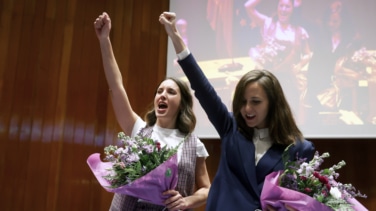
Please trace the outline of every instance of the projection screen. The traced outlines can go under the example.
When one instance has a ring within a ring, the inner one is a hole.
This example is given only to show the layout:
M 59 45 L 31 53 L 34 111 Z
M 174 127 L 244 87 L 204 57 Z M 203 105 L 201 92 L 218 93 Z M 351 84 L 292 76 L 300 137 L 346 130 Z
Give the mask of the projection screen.
M 306 138 L 376 138 L 376 28 L 374 22 L 376 18 L 376 0 L 334 0 L 310 0 L 262 0 L 258 1 L 228 0 L 170 0 L 170 11 L 176 12 L 178 28 L 190 50 L 228 108 L 231 112 L 232 94 L 239 79 L 243 74 L 254 69 L 267 69 L 274 73 L 280 81 L 299 127 Z M 215 138 L 219 137 L 196 99 L 194 105 L 198 121 L 195 132 L 200 138 Z M 170 40 L 168 46 L 167 76 L 171 76 L 186 79 L 176 60 L 176 55 Z

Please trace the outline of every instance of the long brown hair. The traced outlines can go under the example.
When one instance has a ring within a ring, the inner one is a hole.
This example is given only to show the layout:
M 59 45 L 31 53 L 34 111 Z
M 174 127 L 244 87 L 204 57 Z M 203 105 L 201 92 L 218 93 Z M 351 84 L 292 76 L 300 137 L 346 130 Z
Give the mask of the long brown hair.
M 171 80 L 175 82 L 178 86 L 180 90 L 181 96 L 180 108 L 178 116 L 175 123 L 175 127 L 181 132 L 185 134 L 192 133 L 196 125 L 196 117 L 193 111 L 193 98 L 190 90 L 188 86 L 185 82 L 180 79 L 172 77 L 169 77 L 164 80 Z M 147 111 L 144 117 L 144 118 L 146 122 L 147 126 L 153 126 L 156 122 L 157 119 L 153 103 L 150 106 L 150 107 L 149 111 Z
M 252 139 L 254 129 L 247 126 L 244 119 L 241 114 L 240 110 L 244 105 L 244 93 L 247 86 L 251 83 L 258 82 L 263 88 L 267 95 L 269 103 L 268 113 L 266 119 L 266 123 L 269 130 L 270 136 L 273 141 L 279 144 L 288 145 L 298 140 L 303 140 L 303 136 L 295 121 L 290 107 L 283 92 L 282 88 L 277 78 L 270 72 L 266 70 L 252 70 L 242 76 L 237 85 L 235 90 L 232 109 L 240 132 L 250 139 Z

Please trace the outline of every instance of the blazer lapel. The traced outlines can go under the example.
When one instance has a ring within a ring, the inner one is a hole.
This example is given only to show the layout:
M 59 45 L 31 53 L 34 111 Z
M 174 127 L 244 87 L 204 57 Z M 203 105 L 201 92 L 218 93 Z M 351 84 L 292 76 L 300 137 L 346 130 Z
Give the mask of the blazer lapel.
M 271 172 L 275 170 L 276 165 L 282 164 L 283 166 L 282 160 L 282 156 L 281 156 L 284 150 L 285 149 L 281 146 L 277 144 L 273 144 L 260 160 L 256 168 L 258 173 L 257 175 L 258 179 L 263 180 L 265 176 Z
M 257 186 L 256 175 L 255 159 L 254 155 L 255 149 L 254 144 L 249 140 L 245 140 L 247 139 L 243 138 L 240 140 L 238 145 L 241 158 L 244 171 L 248 180 L 249 184 L 251 184 L 251 187 L 256 194 L 257 195 L 259 195 Z

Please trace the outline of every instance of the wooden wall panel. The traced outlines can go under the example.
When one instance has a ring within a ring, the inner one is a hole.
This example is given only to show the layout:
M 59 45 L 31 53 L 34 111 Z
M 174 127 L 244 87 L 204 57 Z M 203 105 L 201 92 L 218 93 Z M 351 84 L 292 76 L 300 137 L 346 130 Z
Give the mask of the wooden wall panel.
M 108 87 L 104 77 L 99 45 L 93 27 L 94 20 L 101 12 L 106 11 L 113 17 L 114 28 L 111 35 L 114 45 L 115 54 L 119 61 L 120 67 L 124 75 L 124 81 L 137 112 L 143 113 L 148 103 L 152 101 L 155 88 L 165 75 L 165 60 L 167 37 L 158 22 L 159 13 L 168 9 L 168 1 L 136 0 L 93 1 L 21 0 L 6 0 L 0 2 L 1 13 L 0 86 L 0 179 L 7 182 L 0 183 L 2 201 L 0 205 L 0 210 L 107 210 L 113 195 L 107 192 L 99 185 L 86 163 L 87 156 L 95 152 L 103 153 L 103 147 L 113 142 L 119 129 L 108 96 Z
M 113 0 L 109 1 L 99 0 L 66 1 L 52 0 L 2 0 L 0 4 L 0 167 L 0 210 L 108 210 L 113 195 L 105 191 L 98 183 L 86 164 L 86 160 L 89 155 L 96 152 L 103 153 L 104 146 L 113 143 L 119 130 L 108 94 L 108 88 L 104 76 L 99 46 L 93 27 L 94 19 L 105 10 L 110 14 L 113 26 L 111 37 L 115 54 L 131 101 L 136 112 L 143 116 L 146 107 L 153 99 L 155 88 L 165 76 L 166 67 L 167 37 L 163 27 L 157 22 L 160 12 L 168 10 L 169 0 Z M 376 171 L 373 167 L 376 160 L 374 151 L 376 140 L 371 139 L 321 140 L 313 140 L 320 151 L 329 151 L 332 156 L 326 163 L 332 164 L 344 159 L 348 164 L 341 172 L 341 181 L 352 183 L 370 197 L 362 202 L 371 210 L 376 209 L 375 183 Z M 220 141 L 216 139 L 203 140 L 210 154 L 207 162 L 210 178 L 214 177 L 220 157 Z

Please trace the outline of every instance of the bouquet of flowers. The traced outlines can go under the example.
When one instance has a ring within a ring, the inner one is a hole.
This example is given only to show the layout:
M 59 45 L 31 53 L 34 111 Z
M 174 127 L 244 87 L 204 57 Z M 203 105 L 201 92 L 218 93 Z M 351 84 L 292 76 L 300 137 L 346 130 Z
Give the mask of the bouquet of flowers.
M 261 45 L 257 45 L 255 48 L 251 48 L 249 53 L 251 57 L 256 62 L 262 67 L 267 63 L 271 63 L 280 62 L 280 59 L 277 59 L 279 54 L 284 51 L 286 47 L 277 42 L 275 39 L 269 36 L 265 36 L 263 43 Z
M 126 136 L 122 131 L 117 135 L 123 145 L 121 147 L 110 145 L 104 148 L 105 162 L 101 161 L 99 153 L 95 153 L 89 156 L 87 160 L 88 165 L 103 188 L 110 192 L 124 194 L 145 200 L 155 204 L 163 205 L 163 201 L 168 197 L 162 195 L 162 192 L 176 187 L 178 178 L 177 153 L 178 146 L 174 148 L 168 148 L 167 146 L 161 147 L 160 143 L 141 135 L 133 137 Z
M 356 51 L 355 51 L 351 58 L 352 61 L 355 62 L 361 62 L 366 64 L 373 63 L 374 65 L 376 58 L 376 54 L 373 52 L 368 51 L 365 47 L 363 47 Z
M 345 165 L 344 161 L 339 162 L 338 164 L 326 169 L 320 169 L 320 166 L 325 158 L 329 157 L 329 153 L 323 153 L 321 156 L 317 151 L 310 162 L 305 162 L 305 159 L 299 159 L 295 161 L 288 161 L 288 153 L 284 153 L 283 158 L 285 162 L 285 170 L 271 173 L 266 177 L 261 195 L 261 203 L 263 208 L 269 205 L 276 208 L 285 209 L 286 204 L 287 205 L 297 210 L 368 210 L 356 200 L 355 197 L 362 197 L 366 198 L 367 196 L 362 194 L 358 191 L 350 184 L 344 184 L 335 181 L 339 175 L 336 171 Z

